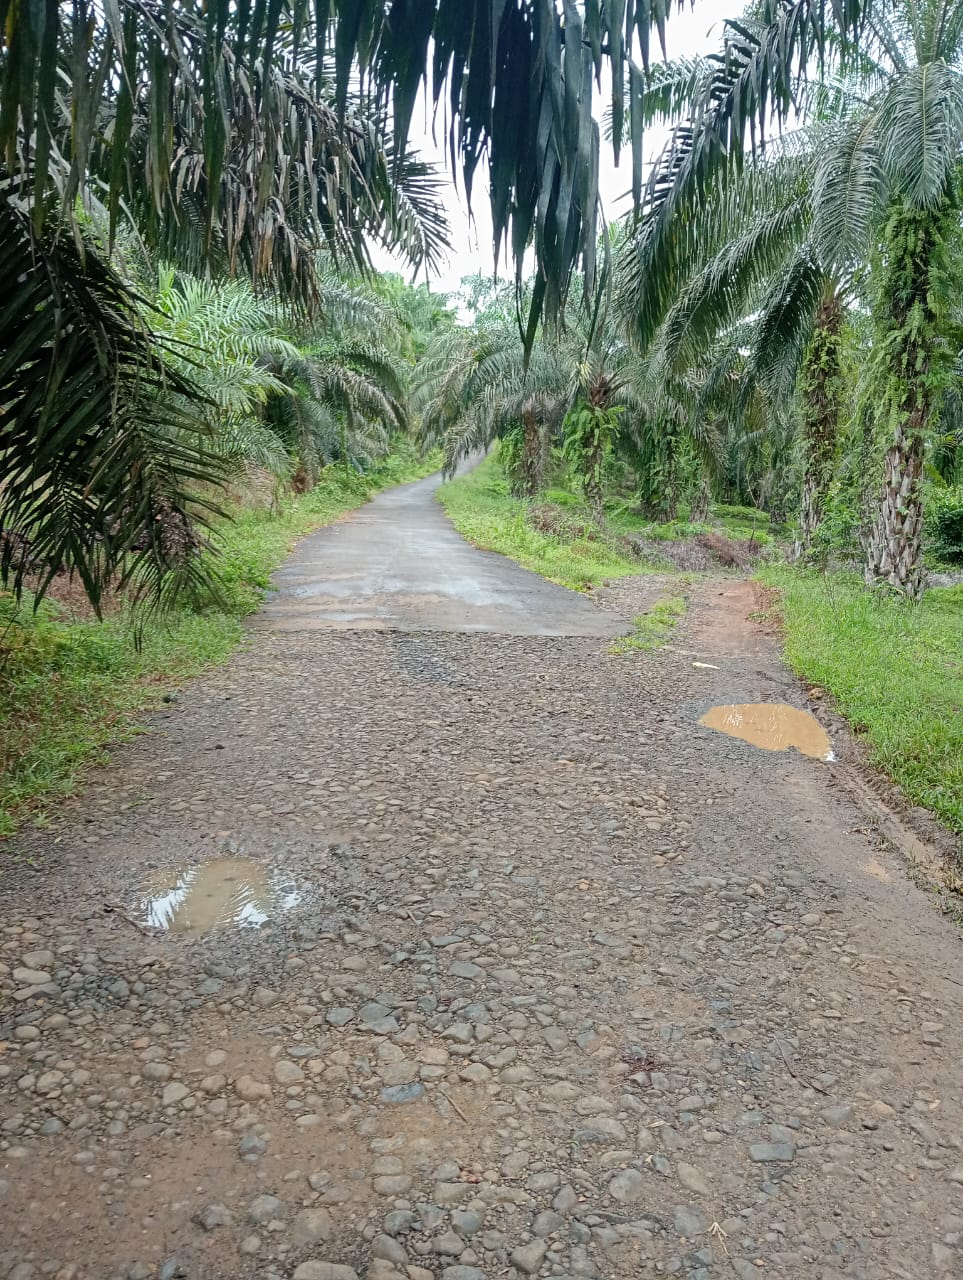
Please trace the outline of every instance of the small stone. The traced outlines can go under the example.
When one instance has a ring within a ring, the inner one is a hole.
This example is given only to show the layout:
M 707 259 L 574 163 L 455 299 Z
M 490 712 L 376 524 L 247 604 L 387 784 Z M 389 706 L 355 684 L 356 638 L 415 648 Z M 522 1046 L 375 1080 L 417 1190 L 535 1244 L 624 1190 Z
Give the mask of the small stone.
M 853 1104 L 842 1104 L 842 1105 L 827 1107 L 820 1111 L 820 1116 L 825 1123 L 832 1127 L 842 1127 L 852 1119 L 855 1110 Z
M 535 1240 L 529 1244 L 517 1247 L 511 1252 L 511 1261 L 513 1266 L 526 1275 L 535 1275 L 540 1270 L 548 1249 L 547 1243 L 543 1240 Z
M 351 1267 L 328 1262 L 311 1260 L 301 1263 L 294 1271 L 292 1280 L 358 1280 L 357 1272 Z
M 461 1079 L 474 1084 L 481 1084 L 491 1079 L 492 1073 L 490 1069 L 480 1062 L 473 1062 L 458 1073 Z
M 424 1096 L 425 1090 L 423 1085 L 418 1082 L 406 1084 L 389 1086 L 381 1090 L 379 1095 L 382 1101 L 394 1104 L 402 1104 L 417 1100 Z
M 255 1234 L 251 1234 L 244 1238 L 239 1245 L 239 1250 L 242 1254 L 251 1256 L 257 1254 L 260 1250 L 262 1243 L 260 1237 Z
M 380 1175 L 373 1178 L 373 1186 L 376 1193 L 385 1197 L 394 1196 L 402 1196 L 411 1188 L 413 1181 L 410 1175 L 398 1174 L 396 1175 Z
M 371 1254 L 373 1258 L 387 1261 L 400 1266 L 406 1266 L 408 1259 L 407 1254 L 404 1248 L 391 1236 L 387 1234 L 375 1236 L 371 1244 Z
M 456 1265 L 451 1267 L 445 1268 L 442 1274 L 442 1280 L 486 1280 L 486 1273 L 477 1267 L 471 1266 Z
M 471 1184 L 464 1182 L 451 1182 L 436 1182 L 433 1191 L 433 1198 L 435 1203 L 440 1206 L 445 1207 L 458 1204 L 472 1197 L 475 1189 Z
M 25 967 L 13 969 L 12 978 L 16 984 L 23 986 L 36 986 L 49 984 L 53 981 L 51 974 L 47 971 Z
M 474 1033 L 471 1024 L 463 1022 L 459 1023 L 454 1023 L 443 1032 L 443 1037 L 461 1043 L 468 1043 L 472 1040 Z
M 274 1067 L 274 1075 L 279 1084 L 286 1086 L 297 1084 L 303 1082 L 304 1074 L 301 1068 L 294 1062 L 287 1060 L 279 1060 Z
M 677 1167 L 677 1176 L 682 1185 L 687 1189 L 698 1195 L 706 1196 L 710 1195 L 710 1189 L 704 1176 L 691 1164 L 680 1162 Z
M 286 1211 L 286 1205 L 282 1200 L 272 1194 L 265 1194 L 256 1198 L 248 1208 L 247 1217 L 249 1222 L 253 1225 L 261 1225 L 277 1218 L 283 1217 Z
M 465 1250 L 465 1240 L 450 1229 L 432 1240 L 431 1245 L 433 1252 L 443 1256 L 457 1257 Z
M 251 1130 L 243 1136 L 238 1145 L 238 1152 L 243 1158 L 254 1159 L 263 1154 L 267 1149 L 267 1142 Z
M 237 1094 L 243 1101 L 252 1102 L 270 1099 L 272 1095 L 271 1086 L 246 1075 L 237 1079 L 234 1087 Z
M 184 1083 L 175 1081 L 166 1085 L 163 1091 L 162 1098 L 162 1104 L 166 1106 L 175 1104 L 182 1101 L 190 1095 L 190 1090 Z
M 578 1204 L 578 1196 L 574 1189 L 570 1184 L 566 1184 L 560 1190 L 552 1202 L 552 1206 L 559 1214 L 566 1214 L 571 1212 Z
M 469 1237 L 478 1233 L 482 1228 L 484 1221 L 483 1213 L 473 1210 L 453 1209 L 451 1213 L 452 1226 L 459 1235 Z
M 673 1221 L 676 1232 L 681 1236 L 691 1240 L 706 1231 L 709 1225 L 709 1218 L 699 1206 L 689 1205 L 679 1205 L 674 1212 Z
M 326 1021 L 330 1024 L 337 1027 L 343 1027 L 355 1017 L 355 1009 L 346 1007 L 336 1007 L 329 1010 L 326 1016 Z
M 627 1204 L 635 1203 L 642 1198 L 644 1187 L 644 1176 L 636 1169 L 627 1169 L 615 1175 L 609 1184 L 609 1194 L 620 1203 Z
M 332 1233 L 332 1221 L 329 1212 L 322 1208 L 305 1208 L 298 1212 L 292 1225 L 291 1236 L 294 1246 L 300 1247 L 328 1240 Z
M 233 1216 L 224 1204 L 218 1202 L 214 1202 L 203 1207 L 194 1217 L 194 1221 L 206 1231 L 210 1231 L 230 1224 Z
M 388 1235 L 395 1236 L 410 1232 L 414 1227 L 416 1220 L 415 1214 L 409 1210 L 396 1210 L 385 1215 L 382 1224 L 383 1231 Z
M 752 1161 L 760 1163 L 772 1162 L 779 1163 L 790 1163 L 795 1159 L 796 1148 L 794 1143 L 787 1141 L 785 1142 L 757 1143 L 750 1146 L 749 1154 Z

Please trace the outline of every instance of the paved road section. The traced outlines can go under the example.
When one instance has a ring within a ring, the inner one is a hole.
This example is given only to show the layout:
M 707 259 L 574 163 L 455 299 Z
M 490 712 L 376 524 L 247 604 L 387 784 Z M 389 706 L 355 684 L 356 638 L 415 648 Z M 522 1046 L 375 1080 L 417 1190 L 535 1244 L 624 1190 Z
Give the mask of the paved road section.
M 260 616 L 260 622 L 276 631 L 351 630 L 439 631 L 454 633 L 486 632 L 513 635 L 613 637 L 628 629 L 619 619 L 598 611 L 589 599 L 538 577 L 499 555 L 478 550 L 459 536 L 435 498 L 442 479 L 438 475 L 383 493 L 348 518 L 305 539 L 285 567 L 274 576 L 275 593 Z

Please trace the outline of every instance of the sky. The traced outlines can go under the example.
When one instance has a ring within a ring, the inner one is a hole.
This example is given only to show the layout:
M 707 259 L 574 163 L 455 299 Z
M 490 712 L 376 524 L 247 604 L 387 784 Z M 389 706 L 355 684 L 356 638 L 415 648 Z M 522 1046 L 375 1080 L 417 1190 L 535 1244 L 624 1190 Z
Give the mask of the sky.
M 477 273 L 492 274 L 494 270 L 491 222 L 487 188 L 480 166 L 473 191 L 472 210 L 473 220 L 469 218 L 463 195 L 451 179 L 441 117 L 437 143 L 432 136 L 431 118 L 423 95 L 413 117 L 410 139 L 412 146 L 420 151 L 424 159 L 435 163 L 448 180 L 445 199 L 451 231 L 452 249 L 445 267 L 431 278 L 432 287 L 440 292 L 455 293 L 463 277 Z M 717 49 L 722 38 L 718 4 L 710 0 L 696 0 L 694 8 L 673 14 L 667 25 L 667 51 L 670 58 L 696 55 Z M 606 217 L 613 222 L 630 208 L 625 194 L 631 188 L 631 155 L 627 148 L 623 151 L 620 166 L 616 169 L 611 151 L 603 139 L 599 186 Z M 654 126 L 649 132 L 644 151 L 648 161 L 658 155 L 667 139 L 667 131 Z M 372 256 L 377 269 L 399 271 L 410 276 L 400 261 L 385 250 L 375 247 Z M 604 95 L 599 94 L 596 114 L 600 115 L 606 105 Z M 505 273 L 504 259 L 499 265 L 500 275 Z

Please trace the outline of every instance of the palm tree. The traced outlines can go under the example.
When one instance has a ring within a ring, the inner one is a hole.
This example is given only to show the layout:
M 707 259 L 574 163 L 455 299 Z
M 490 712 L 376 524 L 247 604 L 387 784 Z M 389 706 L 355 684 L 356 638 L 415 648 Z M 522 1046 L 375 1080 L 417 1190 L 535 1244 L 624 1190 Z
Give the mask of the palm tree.
M 727 377 L 738 366 L 741 394 L 730 407 L 737 420 L 756 404 L 756 389 L 772 410 L 799 397 L 803 473 L 797 556 L 808 553 L 822 514 L 836 452 L 841 386 L 841 337 L 853 263 L 844 274 L 823 265 L 813 238 L 812 192 L 822 140 L 820 130 L 796 132 L 718 184 L 687 222 L 684 253 L 675 252 L 673 268 L 680 280 L 666 311 L 659 317 L 648 295 L 652 278 L 641 270 L 646 260 L 646 244 L 629 238 L 618 265 L 620 311 L 638 347 L 651 332 L 646 355 L 651 387 L 672 387 L 673 379 L 712 362 L 712 347 L 734 334 L 747 355 L 727 367 Z M 706 412 L 698 397 L 693 403 L 696 414 Z
M 419 436 L 425 445 L 444 447 L 446 474 L 453 474 L 460 460 L 500 439 L 508 442 L 508 470 L 517 494 L 532 498 L 542 486 L 547 441 L 559 428 L 571 403 L 572 373 L 557 344 L 540 340 L 527 358 L 515 320 L 501 313 L 474 327 L 455 327 L 436 333 L 416 370 L 412 393 L 412 407 L 420 416 Z
M 872 290 L 877 333 L 871 370 L 878 423 L 888 438 L 881 485 L 866 561 L 867 581 L 885 583 L 914 598 L 922 592 L 922 481 L 926 449 L 951 377 L 956 348 L 951 329 L 951 303 L 960 278 L 956 256 L 959 222 L 955 176 L 963 144 L 963 4 L 958 0 L 921 0 L 911 5 L 855 4 L 838 19 L 809 12 L 809 37 L 831 52 L 833 69 L 842 76 L 828 120 L 823 124 L 811 195 L 812 240 L 817 260 L 830 278 L 844 272 L 872 246 Z M 710 183 L 724 183 L 744 164 L 742 124 L 755 113 L 744 105 L 748 87 L 766 88 L 775 74 L 785 93 L 776 103 L 806 105 L 794 61 L 774 38 L 781 25 L 768 23 L 731 26 L 727 50 L 745 44 L 747 74 L 735 74 L 737 62 L 719 64 L 705 79 L 688 122 L 678 131 L 650 183 L 646 214 L 637 240 L 639 273 L 653 268 L 640 315 L 640 330 L 652 335 L 669 306 L 677 265 L 686 252 L 691 214 Z M 859 58 L 851 57 L 842 36 L 860 26 Z M 800 16 L 800 6 L 782 6 L 782 30 L 791 11 Z
M 190 577 L 201 571 L 196 551 L 209 501 L 194 500 L 224 478 L 218 453 L 204 437 L 218 400 L 182 353 L 163 344 L 168 321 L 128 282 L 114 242 L 131 228 L 143 248 L 181 270 L 246 277 L 317 309 L 324 291 L 316 269 L 323 246 L 329 258 L 363 268 L 372 237 L 404 251 L 413 263 L 436 263 L 448 237 L 435 179 L 413 153 L 394 154 L 385 111 L 356 96 L 337 105 L 316 50 L 306 56 L 275 5 L 265 19 L 276 35 L 244 33 L 242 12 L 151 0 L 26 10 L 0 2 L 3 18 L 0 51 L 0 279 L 0 376 L 0 524 L 24 531 L 52 571 L 62 563 L 76 568 L 95 603 L 105 582 L 118 572 L 156 588 L 169 569 Z M 166 433 L 129 429 L 129 423 L 160 421 L 170 411 L 179 416 Z M 156 537 L 159 526 L 185 530 L 183 536 Z M 100 393 L 88 395 L 87 381 L 95 368 Z M 74 361 L 70 350 L 82 344 L 87 358 Z M 114 463 L 120 439 L 126 465 Z

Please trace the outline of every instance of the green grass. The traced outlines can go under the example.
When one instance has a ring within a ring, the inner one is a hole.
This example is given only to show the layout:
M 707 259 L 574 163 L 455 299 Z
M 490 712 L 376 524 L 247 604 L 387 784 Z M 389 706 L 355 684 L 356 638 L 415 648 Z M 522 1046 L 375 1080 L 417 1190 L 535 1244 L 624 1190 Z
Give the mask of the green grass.
M 619 504 L 611 509 L 608 516 L 611 527 L 620 535 L 641 537 L 651 541 L 680 541 L 711 533 L 720 534 L 737 541 L 753 541 L 763 547 L 771 547 L 786 532 L 780 527 L 772 527 L 767 513 L 743 507 L 713 504 L 706 521 L 694 523 L 681 519 L 660 523 L 649 520 L 634 513 L 629 504 Z
M 609 651 L 612 655 L 619 656 L 635 652 L 646 652 L 665 646 L 687 609 L 687 602 L 682 596 L 669 596 L 658 602 L 649 610 L 633 619 L 633 632 L 614 641 Z
M 794 671 L 831 692 L 838 708 L 868 744 L 874 761 L 898 783 L 910 801 L 928 808 L 955 832 L 963 832 L 963 587 L 928 592 L 918 606 L 867 590 L 855 576 L 840 574 L 827 575 L 780 566 L 764 569 L 761 580 L 781 592 L 787 658 Z
M 647 572 L 646 567 L 634 558 L 629 558 L 611 539 L 601 536 L 569 536 L 543 532 L 532 525 L 529 515 L 532 504 L 512 498 L 503 470 L 494 454 L 468 474 L 457 478 L 442 487 L 439 494 L 449 516 L 460 533 L 477 547 L 499 553 L 544 577 L 576 590 L 583 590 L 603 580 Z M 566 500 L 558 503 L 553 492 L 545 494 L 545 502 L 580 510 L 577 501 L 562 490 Z
M 243 511 L 214 535 L 221 586 L 220 599 L 203 607 L 180 609 L 143 627 L 141 649 L 135 647 L 133 620 L 127 609 L 101 622 L 72 619 L 58 603 L 44 601 L 35 613 L 28 599 L 17 610 L 11 597 L 0 595 L 0 836 L 9 835 L 27 818 L 44 823 L 45 806 L 76 789 L 83 766 L 107 759 L 107 748 L 140 732 L 144 716 L 182 683 L 211 666 L 225 661 L 243 637 L 243 617 L 258 608 L 272 571 L 282 562 L 297 538 L 355 508 L 377 490 L 428 474 L 439 466 L 439 456 L 420 459 L 404 449 L 364 478 L 332 468 L 310 494 L 286 501 L 278 512 Z

